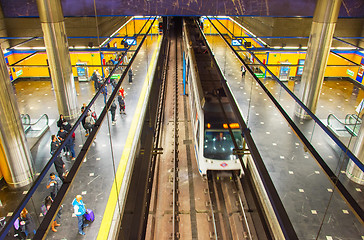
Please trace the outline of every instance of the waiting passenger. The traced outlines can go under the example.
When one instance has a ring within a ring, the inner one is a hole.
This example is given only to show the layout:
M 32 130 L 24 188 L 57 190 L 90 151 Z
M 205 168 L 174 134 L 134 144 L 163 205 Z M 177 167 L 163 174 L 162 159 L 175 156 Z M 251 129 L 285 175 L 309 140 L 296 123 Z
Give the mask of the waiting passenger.
M 115 125 L 116 123 L 115 115 L 117 106 L 115 103 L 115 101 L 113 101 L 110 107 L 110 109 L 112 120 L 112 125 Z
M 83 230 L 83 228 L 87 227 L 89 225 L 84 223 L 84 214 L 86 213 L 86 209 L 85 205 L 82 200 L 82 196 L 81 195 L 77 195 L 75 199 L 73 200 L 72 204 L 74 208 L 74 213 L 77 217 L 78 221 L 78 228 L 79 234 L 84 235 L 85 235 L 85 232 Z

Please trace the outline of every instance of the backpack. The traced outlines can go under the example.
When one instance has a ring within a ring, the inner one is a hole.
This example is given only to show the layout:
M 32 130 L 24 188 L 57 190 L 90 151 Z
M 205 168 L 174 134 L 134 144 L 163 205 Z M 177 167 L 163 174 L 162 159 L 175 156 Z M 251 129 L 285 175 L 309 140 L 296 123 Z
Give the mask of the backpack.
M 91 115 L 95 121 L 97 120 L 97 116 L 95 111 L 94 110 L 91 114 Z

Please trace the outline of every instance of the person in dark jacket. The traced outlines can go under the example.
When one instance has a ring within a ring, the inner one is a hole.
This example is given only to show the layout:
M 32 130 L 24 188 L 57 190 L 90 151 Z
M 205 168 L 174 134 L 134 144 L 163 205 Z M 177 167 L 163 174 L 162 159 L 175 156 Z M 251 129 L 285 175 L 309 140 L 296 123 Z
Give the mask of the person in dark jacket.
M 124 97 L 123 97 L 121 92 L 119 90 L 118 95 L 118 99 L 120 114 L 126 114 L 125 111 L 125 102 Z
M 95 70 L 94 71 L 91 77 L 91 80 L 94 81 L 94 85 L 95 91 L 96 93 L 99 89 L 99 74 L 97 69 Z
M 57 136 L 59 140 L 61 143 L 61 145 L 64 141 L 68 133 L 68 132 L 64 130 L 64 127 L 63 124 L 60 128 L 60 129 L 57 134 Z M 68 153 L 68 148 L 66 147 L 62 150 L 64 151 L 64 155 Z
M 35 225 L 31 216 L 25 207 L 20 214 L 20 216 L 19 220 L 20 226 L 25 234 L 27 239 L 32 239 L 35 233 L 36 233 L 35 226 Z
M 117 106 L 115 103 L 115 102 L 114 100 L 110 107 L 110 109 L 112 120 L 112 125 L 115 125 L 116 123 L 115 115 Z
M 105 84 L 103 88 L 102 86 L 101 93 L 103 94 L 104 98 L 104 102 L 106 105 L 107 96 L 108 92 L 107 89 L 107 85 Z
M 132 79 L 133 73 L 131 67 L 128 72 L 129 80 L 130 85 L 132 83 Z
M 57 125 L 60 129 L 61 125 L 62 127 L 65 120 L 63 114 L 60 114 L 59 120 L 57 121 Z

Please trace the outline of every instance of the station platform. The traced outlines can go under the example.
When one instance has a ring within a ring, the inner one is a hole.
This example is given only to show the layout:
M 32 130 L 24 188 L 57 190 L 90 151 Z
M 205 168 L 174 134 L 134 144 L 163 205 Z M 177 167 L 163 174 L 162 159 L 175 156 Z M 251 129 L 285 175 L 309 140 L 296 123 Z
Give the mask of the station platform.
M 116 174 L 120 180 L 127 172 L 128 160 L 134 153 L 138 137 L 141 130 L 139 125 L 144 115 L 153 73 L 156 67 L 156 63 L 162 36 L 148 36 L 132 64 L 133 76 L 131 84 L 127 74 L 121 85 L 125 91 L 126 114 L 120 113 L 117 96 L 114 101 L 117 105 L 116 116 L 116 124 L 112 125 L 110 111 L 105 119 L 76 176 L 72 186 L 64 199 L 60 225 L 55 232 L 49 230 L 47 239 L 106 239 L 113 224 L 113 218 L 117 203 L 123 196 L 118 195 L 120 188 L 125 187 L 121 185 L 115 186 Z M 50 152 L 51 135 L 58 132 L 57 122 L 59 117 L 56 100 L 50 81 L 31 81 L 17 80 L 14 84 L 20 112 L 36 117 L 46 113 L 52 121 L 49 129 L 31 150 L 37 177 L 51 157 Z M 6 185 L 1 188 L 1 198 L 0 217 L 4 216 L 8 218 L 12 215 L 12 211 L 18 206 L 30 186 L 15 190 L 9 189 Z M 82 195 L 87 208 L 92 209 L 95 214 L 95 221 L 85 228 L 86 236 L 78 235 L 77 218 L 73 213 L 72 201 L 78 194 Z M 56 172 L 53 165 L 51 169 L 26 207 L 30 213 L 37 228 L 43 219 L 40 208 L 44 202 L 45 197 L 49 195 L 50 190 L 46 189 L 46 184 L 50 172 Z M 95 94 L 94 82 L 81 82 L 75 81 L 79 108 L 80 110 L 83 103 L 88 104 Z M 81 125 L 75 131 L 75 151 L 77 156 L 86 140 L 85 131 Z M 101 93 L 91 108 L 98 116 L 104 107 L 104 98 Z M 73 163 L 71 156 L 61 154 L 67 169 L 70 169 Z M 108 89 L 108 98 L 113 90 L 109 84 Z M 6 239 L 15 239 L 10 236 Z
M 305 148 L 273 103 L 248 72 L 242 77 L 240 61 L 231 50 L 219 36 L 206 36 L 216 59 L 232 91 L 254 140 L 296 232 L 300 239 L 364 239 L 364 227 L 358 220 L 317 163 Z M 308 139 L 362 208 L 364 208 L 364 187 L 349 180 L 346 176 L 345 172 L 348 160 L 339 148 L 312 120 L 301 120 L 293 117 L 296 124 Z M 326 124 L 328 115 L 333 113 L 340 119 L 344 119 L 346 114 L 354 113 L 364 95 L 364 90 L 359 85 L 347 80 L 334 79 L 324 81 L 318 103 L 316 114 L 321 121 Z M 278 83 L 271 79 L 262 79 L 265 86 L 289 115 L 294 117 L 295 102 Z M 290 80 L 285 83 L 297 96 L 300 83 L 298 80 Z M 351 149 L 355 142 L 356 138 L 352 137 L 348 139 L 341 139 Z

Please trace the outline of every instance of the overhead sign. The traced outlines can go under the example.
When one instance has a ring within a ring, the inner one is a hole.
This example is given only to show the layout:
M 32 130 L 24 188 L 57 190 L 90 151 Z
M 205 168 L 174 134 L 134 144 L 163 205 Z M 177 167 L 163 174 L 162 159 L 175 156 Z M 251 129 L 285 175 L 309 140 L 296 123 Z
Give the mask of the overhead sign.
M 352 70 L 348 69 L 347 70 L 347 74 L 353 77 L 354 76 L 354 72 Z
M 234 46 L 242 46 L 242 39 L 232 39 L 231 45 Z
M 136 38 L 126 38 L 125 40 L 128 44 L 129 46 L 132 45 L 137 45 L 137 43 Z

